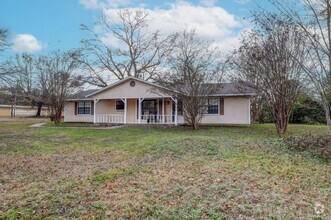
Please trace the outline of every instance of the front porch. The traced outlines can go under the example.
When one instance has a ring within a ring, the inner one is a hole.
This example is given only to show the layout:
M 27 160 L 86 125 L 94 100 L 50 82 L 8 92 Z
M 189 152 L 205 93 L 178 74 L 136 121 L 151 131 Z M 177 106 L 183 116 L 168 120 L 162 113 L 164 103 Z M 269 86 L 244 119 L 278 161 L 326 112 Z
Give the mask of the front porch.
M 93 121 L 94 123 L 115 124 L 172 124 L 177 125 L 179 120 L 182 121 L 182 117 L 180 115 L 178 118 L 178 105 L 177 100 L 169 97 L 163 98 L 129 98 L 107 99 L 94 99 L 93 110 L 94 114 Z

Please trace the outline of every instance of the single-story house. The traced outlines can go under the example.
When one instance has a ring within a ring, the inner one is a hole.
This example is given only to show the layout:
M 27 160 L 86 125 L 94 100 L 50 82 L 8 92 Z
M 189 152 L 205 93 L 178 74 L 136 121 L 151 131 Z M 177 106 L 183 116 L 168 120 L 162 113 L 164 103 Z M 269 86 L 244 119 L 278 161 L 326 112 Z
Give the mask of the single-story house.
M 156 84 L 132 77 L 129 77 L 116 82 L 104 88 L 96 90 L 89 90 L 78 93 L 67 98 L 64 110 L 64 122 L 80 122 L 103 123 L 126 124 L 184 124 L 185 122 L 182 111 L 178 107 L 179 103 L 175 98 L 160 94 L 155 92 Z M 249 87 L 239 89 L 234 83 L 223 83 L 219 85 L 219 91 L 206 99 L 206 112 L 203 116 L 201 124 L 217 124 L 248 125 L 251 123 L 250 116 L 250 97 L 255 94 L 255 90 Z

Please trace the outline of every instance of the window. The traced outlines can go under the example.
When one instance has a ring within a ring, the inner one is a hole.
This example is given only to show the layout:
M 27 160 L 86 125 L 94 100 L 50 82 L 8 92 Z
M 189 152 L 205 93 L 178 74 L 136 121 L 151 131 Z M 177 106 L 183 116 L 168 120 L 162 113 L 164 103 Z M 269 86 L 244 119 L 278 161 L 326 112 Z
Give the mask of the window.
M 206 100 L 205 109 L 205 114 L 218 114 L 219 112 L 219 99 L 215 98 L 210 98 L 212 99 L 208 99 Z
M 142 115 L 157 115 L 157 100 L 144 100 L 142 103 Z
M 116 100 L 116 111 L 120 111 L 124 110 L 124 102 L 121 100 Z
M 87 102 L 78 102 L 78 114 L 90 114 L 91 112 L 91 102 L 89 101 L 85 101 Z

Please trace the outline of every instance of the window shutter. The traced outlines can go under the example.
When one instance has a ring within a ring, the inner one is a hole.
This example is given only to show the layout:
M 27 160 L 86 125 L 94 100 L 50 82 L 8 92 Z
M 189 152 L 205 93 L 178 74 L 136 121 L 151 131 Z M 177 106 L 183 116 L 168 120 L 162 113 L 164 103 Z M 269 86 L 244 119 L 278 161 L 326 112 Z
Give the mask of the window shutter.
M 220 115 L 224 115 L 224 98 L 220 98 Z
M 92 116 L 93 114 L 94 116 L 94 101 L 91 101 L 91 112 L 90 110 Z
M 79 103 L 75 102 L 74 114 L 77 115 L 78 104 Z

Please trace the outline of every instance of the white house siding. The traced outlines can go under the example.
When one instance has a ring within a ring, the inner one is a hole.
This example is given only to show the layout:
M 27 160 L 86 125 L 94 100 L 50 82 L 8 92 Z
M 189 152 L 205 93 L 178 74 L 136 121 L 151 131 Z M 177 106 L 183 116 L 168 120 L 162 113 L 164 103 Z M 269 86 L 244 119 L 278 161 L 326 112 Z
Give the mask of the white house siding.
M 85 114 L 83 115 L 78 115 L 80 114 L 75 115 L 75 102 L 67 102 L 65 103 L 64 112 L 64 121 L 67 122 L 93 122 L 93 115 L 88 114 L 90 115 Z
M 224 115 L 204 115 L 202 119 L 202 124 L 213 124 L 246 125 L 250 124 L 250 116 L 249 97 L 224 97 Z M 75 102 L 66 102 L 64 113 L 64 122 L 93 122 L 93 115 L 78 115 L 80 114 L 75 115 Z M 124 111 L 116 111 L 115 104 L 115 99 L 111 100 L 99 100 L 97 104 L 96 111 L 97 114 L 124 115 Z M 137 123 L 137 99 L 127 99 L 127 123 Z M 172 115 L 172 99 L 165 99 L 165 115 Z M 183 122 L 181 116 L 178 116 L 179 124 Z M 159 109 L 159 114 L 162 114 L 162 105 Z
M 249 97 L 225 97 L 224 100 L 224 115 L 205 115 L 202 119 L 202 124 L 220 124 L 241 125 L 249 125 L 250 123 L 250 104 Z

